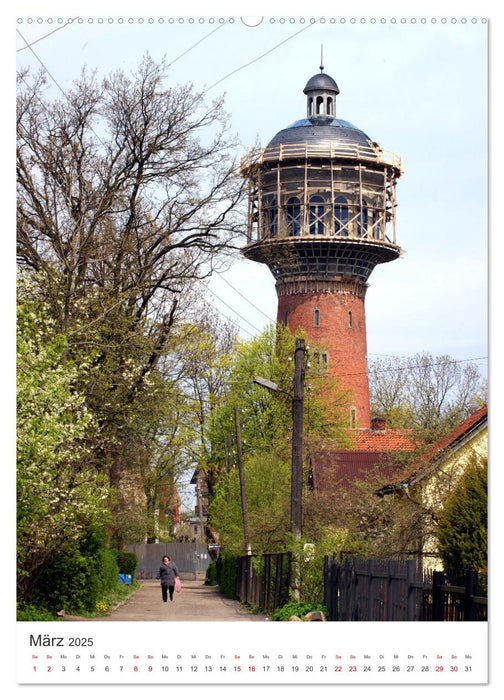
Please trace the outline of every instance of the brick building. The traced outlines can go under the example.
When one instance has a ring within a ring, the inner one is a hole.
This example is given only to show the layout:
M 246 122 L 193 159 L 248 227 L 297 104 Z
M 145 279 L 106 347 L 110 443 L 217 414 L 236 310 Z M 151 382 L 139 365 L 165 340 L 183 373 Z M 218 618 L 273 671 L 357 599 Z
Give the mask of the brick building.
M 290 328 L 292 334 L 303 328 L 313 352 L 331 375 L 339 377 L 350 398 L 346 408 L 349 427 L 369 431 L 371 423 L 367 369 L 366 323 L 364 302 L 370 275 L 376 265 L 394 260 L 402 254 L 395 237 L 396 183 L 402 172 L 401 159 L 392 152 L 386 151 L 359 129 L 336 115 L 336 98 L 340 91 L 336 82 L 322 71 L 310 79 L 304 89 L 307 101 L 307 116 L 277 133 L 265 148 L 252 150 L 242 162 L 242 173 L 250 182 L 248 240 L 243 252 L 247 258 L 266 264 L 275 277 L 278 300 L 277 320 Z

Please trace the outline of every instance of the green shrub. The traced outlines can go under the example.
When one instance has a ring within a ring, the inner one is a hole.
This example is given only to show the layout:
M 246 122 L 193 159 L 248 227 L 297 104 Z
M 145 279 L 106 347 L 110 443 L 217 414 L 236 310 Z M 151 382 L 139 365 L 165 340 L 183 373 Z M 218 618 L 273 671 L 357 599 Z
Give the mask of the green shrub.
M 61 609 L 78 613 L 87 613 L 95 611 L 96 603 L 117 586 L 119 570 L 117 564 L 116 552 L 105 547 L 105 536 L 103 530 L 89 531 L 78 548 L 63 549 L 47 565 L 38 580 L 31 604 L 55 612 Z
M 220 580 L 220 590 L 226 597 L 236 599 L 237 571 L 238 556 L 229 553 L 225 553 L 222 558 L 222 564 Z
M 314 611 L 322 611 L 327 619 L 328 615 L 328 612 L 326 607 L 313 603 L 290 602 L 274 612 L 270 618 L 274 621 L 288 621 L 292 616 L 296 616 L 302 618 L 308 613 Z
M 448 498 L 439 517 L 437 529 L 438 550 L 446 570 L 463 572 L 467 569 L 474 569 L 484 578 L 487 573 L 488 521 L 488 489 L 487 460 L 474 456 L 470 461 L 464 473 Z
M 45 608 L 41 607 L 37 607 L 33 605 L 29 605 L 17 610 L 17 621 L 48 621 L 55 620 L 58 618 Z
M 118 575 L 120 572 L 117 561 L 116 553 L 112 550 L 102 546 L 96 556 L 97 572 L 99 580 L 98 590 L 99 594 L 105 594 L 115 588 L 118 581 Z
M 119 568 L 119 573 L 128 574 L 133 577 L 138 565 L 138 556 L 131 552 L 125 551 L 121 551 L 117 553 L 117 564 Z
M 205 585 L 216 585 L 217 581 L 217 567 L 216 562 L 211 562 L 207 570 L 206 574 Z

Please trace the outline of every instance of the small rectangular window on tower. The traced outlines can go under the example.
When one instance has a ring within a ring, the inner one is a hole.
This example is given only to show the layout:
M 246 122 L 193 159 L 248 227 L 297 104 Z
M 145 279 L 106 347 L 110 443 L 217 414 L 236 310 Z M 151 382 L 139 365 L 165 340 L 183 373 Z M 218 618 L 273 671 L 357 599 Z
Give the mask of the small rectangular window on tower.
M 320 327 L 320 310 L 317 308 L 315 308 L 313 312 L 313 326 L 316 327 Z

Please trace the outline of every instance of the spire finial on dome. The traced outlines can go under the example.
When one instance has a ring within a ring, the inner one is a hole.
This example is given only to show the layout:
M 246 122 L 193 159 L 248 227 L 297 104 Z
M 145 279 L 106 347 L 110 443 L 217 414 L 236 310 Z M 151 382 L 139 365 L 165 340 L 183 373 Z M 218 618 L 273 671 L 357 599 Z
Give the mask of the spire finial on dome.
M 324 69 L 323 60 L 323 43 L 321 46 L 321 62 L 320 69 L 321 73 L 322 73 Z

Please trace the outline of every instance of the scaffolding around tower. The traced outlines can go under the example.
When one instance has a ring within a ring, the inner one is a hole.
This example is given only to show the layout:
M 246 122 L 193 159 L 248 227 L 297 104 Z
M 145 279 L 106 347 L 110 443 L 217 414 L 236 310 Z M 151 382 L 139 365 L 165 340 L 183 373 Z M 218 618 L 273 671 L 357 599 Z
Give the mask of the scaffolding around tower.
M 402 173 L 402 159 L 391 151 L 384 151 L 378 147 L 334 142 L 312 144 L 306 143 L 280 144 L 250 151 L 241 162 L 241 173 L 249 182 L 249 211 L 247 233 L 248 244 L 264 240 L 315 237 L 335 238 L 379 242 L 396 246 L 396 182 Z
M 265 148 L 252 149 L 241 161 L 241 171 L 249 186 L 247 242 L 242 252 L 247 258 L 267 265 L 275 279 L 278 298 L 277 321 L 289 327 L 293 333 L 303 329 L 328 373 L 338 377 L 349 396 L 347 407 L 350 427 L 370 428 L 370 417 L 365 312 L 364 304 L 369 278 L 376 265 L 396 260 L 402 253 L 396 238 L 396 183 L 403 173 L 402 159 L 393 152 L 385 150 L 358 128 L 336 116 L 336 99 L 340 91 L 335 81 L 324 72 L 311 77 L 303 91 L 307 98 L 306 118 L 299 120 L 277 133 Z

